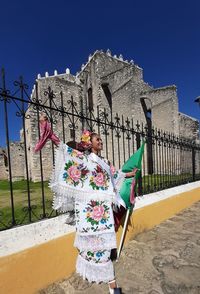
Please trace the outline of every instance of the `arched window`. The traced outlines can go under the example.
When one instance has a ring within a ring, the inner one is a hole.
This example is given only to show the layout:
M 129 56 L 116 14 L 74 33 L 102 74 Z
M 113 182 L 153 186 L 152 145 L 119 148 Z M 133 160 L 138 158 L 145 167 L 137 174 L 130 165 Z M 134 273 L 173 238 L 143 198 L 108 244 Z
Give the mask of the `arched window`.
M 144 113 L 146 120 L 148 130 L 147 137 L 148 135 L 147 142 L 147 152 L 148 170 L 148 174 L 153 174 L 154 170 L 153 163 L 153 152 L 152 135 L 152 114 L 151 107 L 152 109 L 152 104 L 151 100 L 147 97 L 143 96 L 145 97 L 141 97 L 140 100 Z M 149 107 L 147 107 L 145 100 L 147 100 L 150 102 L 151 106 Z
M 91 86 L 88 90 L 88 105 L 89 111 L 92 111 L 93 109 L 93 92 Z
M 110 107 L 110 110 L 112 110 L 112 97 L 109 87 L 108 88 L 109 84 L 108 83 L 104 83 L 101 85 L 105 95 L 107 99 L 108 103 Z
M 8 167 L 8 158 L 6 154 L 4 153 L 6 152 L 3 152 L 4 162 L 5 167 Z
M 70 138 L 71 138 L 75 140 L 75 130 L 74 129 L 70 129 Z

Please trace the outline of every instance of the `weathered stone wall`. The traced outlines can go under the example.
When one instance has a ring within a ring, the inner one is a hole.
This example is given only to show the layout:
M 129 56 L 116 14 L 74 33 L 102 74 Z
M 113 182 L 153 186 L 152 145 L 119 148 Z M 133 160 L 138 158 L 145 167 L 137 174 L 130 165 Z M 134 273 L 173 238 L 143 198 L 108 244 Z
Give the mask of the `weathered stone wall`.
M 136 65 L 123 60 L 122 57 L 117 58 L 103 52 L 97 52 L 89 62 L 85 66 L 82 71 L 78 76 L 84 82 L 84 96 L 83 100 L 87 101 L 88 98 L 87 93 L 89 88 L 93 88 L 93 96 L 94 106 L 98 105 L 101 110 L 105 109 L 108 113 L 107 121 L 111 121 L 111 111 L 113 115 L 112 118 L 115 125 L 114 130 L 108 129 L 108 136 L 106 136 L 104 127 L 101 128 L 101 133 L 104 144 L 104 148 L 102 155 L 111 159 L 118 168 L 136 149 L 136 145 L 135 136 L 130 136 L 130 140 L 127 140 L 127 134 L 122 134 L 121 130 L 116 126 L 126 125 L 127 116 L 130 121 L 130 125 L 135 125 L 137 121 L 145 122 L 145 117 L 140 102 L 140 92 L 152 89 L 150 86 L 143 81 L 143 70 Z M 103 84 L 107 84 L 112 97 L 112 108 L 110 105 L 102 87 Z M 118 113 L 119 120 L 118 123 L 115 119 L 116 113 Z M 120 137 L 118 136 L 118 132 L 120 132 Z M 112 146 L 114 143 L 114 149 Z
M 111 111 L 108 101 L 102 88 L 102 84 L 107 84 L 111 93 L 112 97 L 112 110 L 113 114 L 117 113 L 126 117 L 133 118 L 135 122 L 137 120 L 144 121 L 144 116 L 142 108 L 140 102 L 140 97 L 141 91 L 146 91 L 152 89 L 150 86 L 143 81 L 143 70 L 136 65 L 133 64 L 108 55 L 103 52 L 97 52 L 88 64 L 84 67 L 82 72 L 77 76 L 84 81 L 85 90 L 84 91 L 84 100 L 87 100 L 87 91 L 91 86 L 93 90 L 93 96 L 94 104 Z
M 124 61 L 122 57 L 111 56 L 111 54 L 98 51 L 92 56 L 90 56 L 86 65 L 82 65 L 81 71 L 76 77 L 69 74 L 69 73 L 56 76 L 42 78 L 38 79 L 39 98 L 43 101 L 47 99 L 46 104 L 49 105 L 47 97 L 44 97 L 44 92 L 50 86 L 56 96 L 53 100 L 57 106 L 61 106 L 60 93 L 62 89 L 64 99 L 63 103 L 66 110 L 70 111 L 69 105 L 67 101 L 72 94 L 75 101 L 79 103 L 76 107 L 79 111 L 82 98 L 83 115 L 90 115 L 88 108 L 89 103 L 88 98 L 88 90 L 92 88 L 92 93 L 94 109 L 94 117 L 97 117 L 96 106 L 103 111 L 104 107 L 108 113 L 107 121 L 111 121 L 111 111 L 113 114 L 113 120 L 117 126 L 116 120 L 114 118 L 117 112 L 119 115 L 119 124 L 124 124 L 128 116 L 130 123 L 135 127 L 136 122 L 145 124 L 146 122 L 142 107 L 140 101 L 141 96 L 145 96 L 149 99 L 145 101 L 152 112 L 152 124 L 156 127 L 175 134 L 179 136 L 179 124 L 181 123 L 178 118 L 178 100 L 176 86 L 170 86 L 154 89 L 144 82 L 143 77 L 143 70 L 133 63 Z M 104 144 L 104 148 L 102 155 L 111 159 L 115 164 L 119 168 L 124 161 L 136 150 L 136 137 L 131 135 L 129 141 L 127 138 L 130 134 L 125 133 L 118 136 L 118 129 L 117 127 L 112 130 L 108 129 L 106 134 L 104 127 L 99 128 L 94 123 L 93 127 L 96 132 L 100 131 Z M 29 140 L 31 147 L 29 147 L 29 161 L 31 178 L 34 180 L 40 180 L 40 161 L 39 154 L 34 154 L 33 149 L 38 138 L 36 111 L 31 116 L 35 118 L 29 121 L 30 125 L 30 133 Z M 45 180 L 49 178 L 52 168 L 53 160 L 51 144 L 49 141 L 42 151 L 42 162 Z M 63 139 L 62 133 L 63 131 L 62 117 L 61 116 L 53 127 L 58 136 Z M 64 126 L 65 141 L 71 140 L 69 130 L 67 127 L 71 123 L 68 117 L 64 117 Z M 112 106 L 111 108 L 101 84 L 107 84 L 112 97 Z M 81 125 L 80 121 L 76 121 L 77 130 L 76 133 L 76 141 L 80 138 Z M 147 169 L 147 157 L 145 154 L 144 159 L 144 164 Z M 177 165 L 176 174 L 180 172 L 180 165 Z M 169 168 L 165 167 L 164 173 L 169 173 Z M 84 128 L 89 127 L 86 123 Z M 171 164 L 168 159 L 169 166 Z M 155 166 L 159 164 L 159 161 Z
M 7 180 L 8 178 L 8 161 L 6 151 L 4 148 L 0 147 L 0 180 Z
M 199 143 L 199 121 L 185 114 L 181 113 L 179 113 L 179 133 L 180 137 L 184 138 L 188 138 L 188 139 L 193 141 L 194 142 Z M 181 159 L 182 165 L 182 169 L 186 171 L 184 172 L 189 172 L 189 168 L 192 168 L 192 152 L 187 152 L 187 156 L 182 155 Z M 198 175 L 200 172 L 200 152 L 196 152 L 195 157 L 195 171 Z
M 196 151 L 195 158 L 195 170 L 196 174 L 198 174 L 199 176 L 200 172 L 200 149 L 197 153 Z
M 152 110 L 152 124 L 153 126 L 166 131 L 169 132 L 173 133 L 177 135 L 179 134 L 178 108 L 178 102 L 177 91 L 175 86 L 167 86 L 169 87 L 165 87 L 151 90 L 151 91 L 146 92 L 142 93 L 147 96 L 151 101 L 151 103 L 150 107 Z
M 190 139 L 195 141 L 199 139 L 199 122 L 198 120 L 191 117 L 183 113 L 179 112 L 178 116 L 179 120 L 179 135 L 182 137 Z
M 29 111 L 30 118 L 26 127 L 27 137 L 28 157 L 28 161 L 30 177 L 33 181 L 40 181 L 43 173 L 43 179 L 48 180 L 50 176 L 52 171 L 53 161 L 53 155 L 55 152 L 55 145 L 52 150 L 52 144 L 49 140 L 42 150 L 42 155 L 40 159 L 40 152 L 35 153 L 34 148 L 39 138 L 39 134 L 38 129 L 39 128 L 38 119 L 41 113 L 44 112 L 48 113 L 49 119 L 53 119 L 52 128 L 53 130 L 61 140 L 63 140 L 66 142 L 72 140 L 72 134 L 70 130 L 70 126 L 73 122 L 72 116 L 62 116 L 59 111 L 51 111 L 47 108 L 44 108 L 37 111 L 32 106 Z M 71 106 L 68 102 L 73 95 L 74 101 L 79 102 L 76 106 L 77 112 L 80 113 L 80 106 L 81 90 L 79 85 L 75 82 L 75 78 L 69 74 L 63 75 L 38 79 L 38 96 L 41 101 L 39 102 L 45 105 L 59 110 L 62 105 L 65 110 L 72 113 L 73 111 Z M 52 91 L 53 90 L 55 97 L 50 101 L 47 91 L 50 86 Z M 78 131 L 74 133 L 77 138 L 80 137 L 81 130 L 79 128 Z M 79 120 L 75 119 L 74 123 L 75 127 L 79 124 Z M 32 94 L 32 99 L 36 97 L 36 89 Z M 60 92 L 63 91 L 63 106 L 62 102 Z M 41 170 L 41 164 L 42 166 L 42 173 Z
M 24 160 L 24 147 L 22 143 L 18 142 L 14 141 L 16 142 L 10 142 L 10 161 L 12 173 L 12 179 L 13 181 L 17 181 L 23 179 L 24 179 L 24 165 L 25 167 Z M 9 179 L 9 161 L 8 157 L 7 148 L 0 148 L 0 179 Z
M 13 181 L 17 181 L 23 179 L 24 179 L 25 160 L 24 153 L 24 147 L 23 143 L 14 141 L 16 142 L 10 142 L 10 158 L 11 162 L 12 178 Z
M 86 65 L 82 65 L 80 73 L 73 77 L 67 69 L 65 74 L 59 74 L 55 73 L 52 77 L 45 73 L 45 77 L 38 76 L 38 98 L 40 102 L 48 107 L 52 107 L 59 111 L 63 106 L 65 112 L 80 114 L 80 112 L 89 117 L 97 118 L 97 105 L 101 111 L 106 109 L 108 115 L 104 120 L 110 122 L 112 117 L 114 125 L 113 129 L 107 128 L 106 125 L 99 128 L 94 121 L 93 128 L 96 132 L 100 132 L 104 143 L 104 148 L 102 155 L 110 159 L 114 162 L 117 168 L 137 149 L 136 138 L 135 134 L 131 134 L 121 131 L 120 126 L 129 124 L 136 129 L 136 123 L 139 122 L 140 130 L 147 124 L 140 100 L 141 97 L 146 97 L 145 101 L 151 112 L 152 125 L 159 129 L 197 141 L 198 137 L 198 130 L 199 126 L 196 120 L 178 112 L 178 99 L 176 86 L 168 86 L 155 89 L 143 80 L 143 70 L 133 62 L 124 61 L 122 56 L 112 56 L 110 51 L 105 52 L 97 51 L 91 57 L 90 55 Z M 52 170 L 55 147 L 51 142 L 47 142 L 41 153 L 35 153 L 34 150 L 35 145 L 39 138 L 39 134 L 38 129 L 39 125 L 38 121 L 40 113 L 46 111 L 53 120 L 52 126 L 53 130 L 61 140 L 67 142 L 73 139 L 72 126 L 74 126 L 75 132 L 75 140 L 79 141 L 82 129 L 90 128 L 86 119 L 84 123 L 78 118 L 73 120 L 72 116 L 68 115 L 63 115 L 58 111 L 51 111 L 47 108 L 38 110 L 32 106 L 26 111 L 30 118 L 25 120 L 25 133 L 27 149 L 28 166 L 29 178 L 35 181 L 40 181 L 43 173 L 43 180 L 48 180 Z M 19 148 L 19 143 L 13 143 L 12 150 L 17 149 L 16 157 L 13 157 L 17 166 L 19 149 L 23 149 L 23 139 L 24 135 L 21 131 L 21 147 Z M 94 116 L 88 108 L 89 104 L 88 91 L 92 90 L 92 97 L 94 109 Z M 108 100 L 103 89 L 105 85 L 109 89 L 111 96 L 111 101 Z M 77 104 L 75 106 L 76 110 L 72 108 L 69 102 L 71 95 Z M 55 96 L 51 99 L 48 96 L 48 89 L 52 89 Z M 154 158 L 157 167 L 155 172 L 159 174 L 159 164 L 158 159 Z M 34 88 L 32 94 L 32 99 L 36 99 L 36 89 Z M 147 157 L 145 153 L 144 160 L 144 164 L 147 170 Z M 180 165 L 177 165 L 176 174 L 181 170 Z M 20 161 L 19 175 L 21 178 L 21 170 L 22 166 Z M 0 164 L 3 164 L 2 157 L 0 155 Z M 2 177 L 5 177 L 5 171 L 2 171 Z M 63 95 L 63 103 L 61 97 L 61 90 Z M 171 164 L 170 159 L 168 159 L 169 166 Z M 26 178 L 26 170 L 24 170 L 24 175 Z M 118 120 L 115 119 L 118 112 Z M 169 172 L 167 167 L 165 173 Z

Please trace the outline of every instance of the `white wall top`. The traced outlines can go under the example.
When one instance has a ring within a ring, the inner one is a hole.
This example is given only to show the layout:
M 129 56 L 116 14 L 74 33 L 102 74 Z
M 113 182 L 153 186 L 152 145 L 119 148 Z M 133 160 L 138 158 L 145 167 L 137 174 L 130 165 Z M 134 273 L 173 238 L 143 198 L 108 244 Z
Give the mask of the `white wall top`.
M 65 223 L 67 216 L 65 213 L 56 217 L 49 219 L 42 220 L 34 223 L 22 226 L 17 227 L 7 230 L 0 232 L 0 256 L 4 256 L 19 252 L 21 251 L 35 246 L 49 241 L 63 236 L 70 233 L 75 232 L 75 227 Z M 189 191 L 196 188 L 200 188 L 200 181 L 190 183 L 183 185 L 171 188 L 157 192 L 137 197 L 134 210 L 144 207 L 163 200 L 174 196 L 181 193 Z

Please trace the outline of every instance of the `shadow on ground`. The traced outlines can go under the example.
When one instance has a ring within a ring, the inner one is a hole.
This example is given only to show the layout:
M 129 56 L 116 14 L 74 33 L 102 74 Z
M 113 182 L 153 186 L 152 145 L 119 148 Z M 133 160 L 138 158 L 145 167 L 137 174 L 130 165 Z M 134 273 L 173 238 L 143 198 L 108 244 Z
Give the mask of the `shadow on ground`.
M 115 267 L 118 284 L 122 289 L 124 294 L 178 294 L 200 294 L 200 202 L 197 202 L 191 207 L 183 211 L 177 215 L 155 227 L 155 228 L 147 232 L 142 233 L 129 242 L 122 252 L 119 262 L 115 263 Z M 82 279 L 79 275 L 75 274 L 68 279 L 57 282 L 45 289 L 39 291 L 38 294 L 104 294 L 108 294 L 108 287 L 104 284 L 98 285 L 94 284 L 90 284 Z

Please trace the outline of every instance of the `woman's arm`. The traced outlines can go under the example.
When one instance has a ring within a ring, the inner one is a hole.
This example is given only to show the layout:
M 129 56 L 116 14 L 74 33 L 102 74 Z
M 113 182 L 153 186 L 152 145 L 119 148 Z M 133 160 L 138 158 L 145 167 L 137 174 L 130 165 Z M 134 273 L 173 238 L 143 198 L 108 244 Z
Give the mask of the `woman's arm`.
M 43 113 L 40 117 L 39 119 L 40 123 L 40 138 L 38 142 L 36 144 L 35 148 L 35 152 L 36 152 L 42 149 L 46 143 L 49 138 L 54 144 L 58 146 L 60 142 L 60 140 L 53 132 L 51 128 L 51 125 L 46 114 Z
M 126 173 L 125 177 L 127 178 L 134 177 L 136 173 L 138 170 L 138 168 L 134 168 L 133 171 Z

